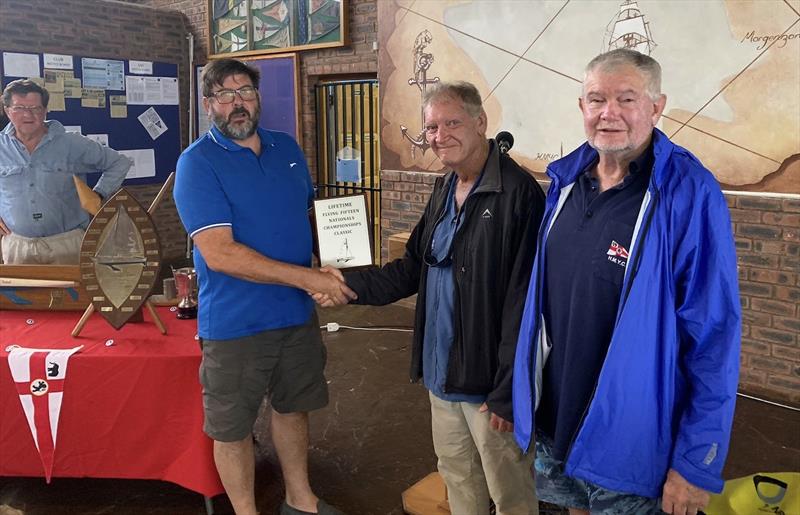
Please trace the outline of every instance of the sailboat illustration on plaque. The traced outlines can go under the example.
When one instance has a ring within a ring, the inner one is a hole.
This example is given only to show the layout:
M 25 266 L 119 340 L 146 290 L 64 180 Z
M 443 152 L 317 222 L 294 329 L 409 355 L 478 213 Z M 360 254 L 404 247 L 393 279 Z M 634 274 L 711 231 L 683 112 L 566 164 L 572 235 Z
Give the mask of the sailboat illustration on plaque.
M 82 243 L 80 261 L 81 278 L 96 310 L 117 330 L 136 313 L 149 295 L 157 279 L 160 266 L 160 246 L 153 222 L 146 210 L 123 188 L 110 198 L 103 206 L 88 227 Z
M 345 238 L 342 243 L 339 254 L 336 259 L 337 263 L 346 263 L 355 258 L 350 249 L 347 238 Z

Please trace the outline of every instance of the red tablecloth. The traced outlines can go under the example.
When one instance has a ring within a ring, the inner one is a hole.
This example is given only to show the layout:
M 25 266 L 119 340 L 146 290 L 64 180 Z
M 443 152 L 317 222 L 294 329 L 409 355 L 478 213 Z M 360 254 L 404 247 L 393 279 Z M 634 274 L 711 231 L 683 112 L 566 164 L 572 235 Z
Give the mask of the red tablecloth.
M 223 489 L 213 463 L 212 442 L 202 431 L 203 416 L 198 371 L 200 358 L 195 321 L 178 320 L 167 308 L 159 308 L 159 314 L 167 326 L 168 335 L 161 335 L 146 313 L 144 322 L 129 324 L 117 332 L 96 312 L 77 339 L 69 335 L 80 316 L 78 312 L 0 311 L 0 476 L 44 476 L 43 469 L 9 370 L 6 347 L 12 344 L 34 348 L 68 348 L 84 345 L 69 361 L 56 443 L 53 477 L 78 477 L 155 479 L 169 481 L 209 497 L 222 493 Z M 108 339 L 114 339 L 114 346 L 105 345 Z

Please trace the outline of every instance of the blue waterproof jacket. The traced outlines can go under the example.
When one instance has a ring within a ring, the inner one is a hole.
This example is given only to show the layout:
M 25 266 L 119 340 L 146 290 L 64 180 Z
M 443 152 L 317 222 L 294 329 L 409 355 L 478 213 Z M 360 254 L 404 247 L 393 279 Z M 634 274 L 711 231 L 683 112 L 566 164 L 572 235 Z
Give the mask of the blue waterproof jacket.
M 721 474 L 728 449 L 738 381 L 740 336 L 740 312 L 735 251 L 727 205 L 715 178 L 689 151 L 672 143 L 661 131 L 654 129 L 654 168 L 633 233 L 615 328 L 591 401 L 569 449 L 565 465 L 565 473 L 611 490 L 658 498 L 671 467 L 692 484 L 717 493 L 723 489 Z M 513 380 L 513 405 L 515 436 L 522 450 L 531 450 L 538 393 L 535 375 L 540 374 L 546 347 L 541 314 L 546 237 L 576 179 L 597 157 L 597 152 L 586 143 L 567 156 L 550 164 L 547 171 L 551 181 L 517 346 Z

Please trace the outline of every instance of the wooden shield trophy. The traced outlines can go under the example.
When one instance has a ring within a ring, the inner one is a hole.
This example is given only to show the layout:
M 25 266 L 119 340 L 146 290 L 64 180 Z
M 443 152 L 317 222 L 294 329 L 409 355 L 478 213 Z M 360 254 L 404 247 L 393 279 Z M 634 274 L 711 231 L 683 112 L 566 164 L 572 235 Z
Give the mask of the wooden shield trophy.
M 147 300 L 158 278 L 161 264 L 159 239 L 155 226 L 149 214 L 126 189 L 122 188 L 105 202 L 88 227 L 81 244 L 80 263 L 81 281 L 91 299 L 91 303 L 73 332 L 73 336 L 77 335 L 92 312 L 96 310 L 116 329 L 121 328 L 144 305 L 148 308 L 161 332 L 166 332 L 155 311 Z

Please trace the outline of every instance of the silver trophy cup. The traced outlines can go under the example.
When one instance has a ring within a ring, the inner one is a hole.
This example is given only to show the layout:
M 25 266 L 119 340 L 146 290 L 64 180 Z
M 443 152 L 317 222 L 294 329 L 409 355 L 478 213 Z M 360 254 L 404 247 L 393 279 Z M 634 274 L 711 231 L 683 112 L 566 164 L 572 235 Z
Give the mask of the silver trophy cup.
M 194 268 L 186 267 L 185 268 L 173 269 L 173 273 L 179 301 L 177 307 L 177 318 L 182 319 L 193 319 L 197 317 L 197 283 L 196 272 Z

